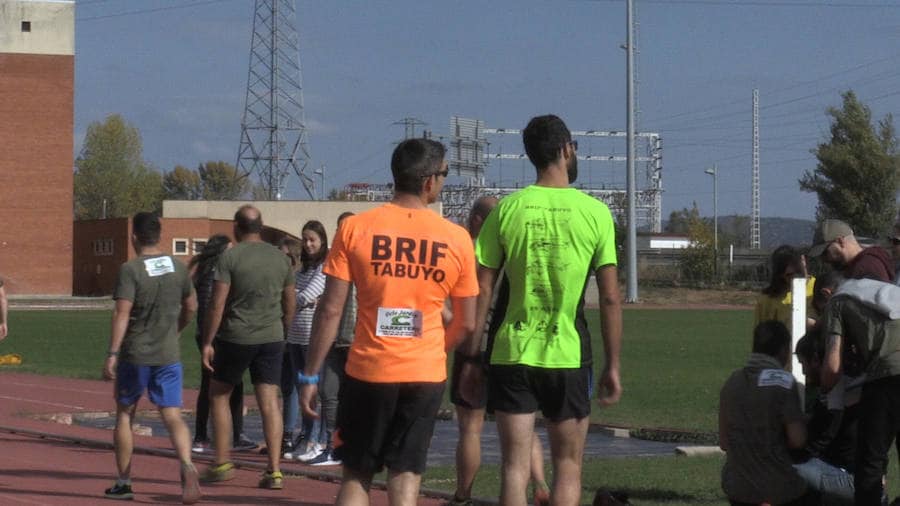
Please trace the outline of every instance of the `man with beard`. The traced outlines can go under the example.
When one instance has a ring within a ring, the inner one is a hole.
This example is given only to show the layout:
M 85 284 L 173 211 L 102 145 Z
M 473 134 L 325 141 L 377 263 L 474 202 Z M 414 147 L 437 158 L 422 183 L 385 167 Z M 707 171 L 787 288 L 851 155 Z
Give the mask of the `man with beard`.
M 590 409 L 592 370 L 591 342 L 584 313 L 584 295 L 592 274 L 597 280 L 606 363 L 599 377 L 600 405 L 615 404 L 620 396 L 619 357 L 622 323 L 617 276 L 613 220 L 606 204 L 569 186 L 577 177 L 577 145 L 563 121 L 552 114 L 533 118 L 523 132 L 524 149 L 537 171 L 537 183 L 503 199 L 485 221 L 476 243 L 479 285 L 476 328 L 484 327 L 500 268 L 504 268 L 510 284 L 509 306 L 496 332 L 488 360 L 488 409 L 495 411 L 502 450 L 501 505 L 525 505 L 536 410 L 541 410 L 550 436 L 553 466 L 552 505 L 579 504 L 581 492 L 581 466 Z M 460 372 L 460 392 L 468 402 L 477 402 L 478 387 L 483 378 L 477 359 L 481 348 L 478 332 L 460 348 L 466 360 Z
M 895 277 L 894 267 L 889 253 L 881 247 L 873 246 L 865 248 L 857 241 L 851 228 L 848 224 L 842 221 L 833 219 L 828 219 L 823 221 L 817 230 L 813 240 L 814 245 L 809 252 L 809 257 L 817 257 L 824 254 L 824 261 L 841 272 L 846 279 L 872 279 L 885 282 L 893 282 Z

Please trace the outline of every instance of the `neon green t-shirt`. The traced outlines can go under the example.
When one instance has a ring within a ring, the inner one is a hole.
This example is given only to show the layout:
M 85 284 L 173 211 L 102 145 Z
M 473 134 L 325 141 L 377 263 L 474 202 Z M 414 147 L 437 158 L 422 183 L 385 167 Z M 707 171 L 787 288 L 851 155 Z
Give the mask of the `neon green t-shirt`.
M 615 237 L 613 221 L 608 208 L 604 203 L 574 188 L 551 188 L 532 185 L 503 199 L 486 219 L 476 242 L 476 258 L 481 265 L 497 269 L 504 266 L 510 285 L 510 298 L 505 317 L 495 335 L 490 358 L 490 364 L 505 365 L 516 364 L 547 368 L 578 368 L 591 364 L 590 337 L 583 311 L 584 293 L 592 274 L 602 266 L 616 264 Z

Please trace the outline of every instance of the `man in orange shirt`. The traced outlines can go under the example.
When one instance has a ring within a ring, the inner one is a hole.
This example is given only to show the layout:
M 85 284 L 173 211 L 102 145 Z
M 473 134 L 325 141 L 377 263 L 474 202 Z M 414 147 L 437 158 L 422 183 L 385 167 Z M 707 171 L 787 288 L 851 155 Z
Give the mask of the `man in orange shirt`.
M 334 454 L 343 464 L 343 480 L 336 504 L 341 505 L 367 505 L 372 475 L 388 467 L 388 493 L 391 506 L 415 505 L 436 415 L 441 402 L 446 380 L 446 342 L 457 343 L 474 331 L 475 302 L 478 291 L 473 246 L 466 230 L 444 219 L 426 206 L 437 200 L 448 172 L 443 145 L 428 139 L 409 139 L 396 146 L 391 163 L 395 192 L 392 202 L 344 220 L 325 263 L 326 287 L 314 321 L 309 360 L 297 380 L 302 384 L 301 405 L 306 413 L 313 416 L 319 369 L 337 334 L 343 307 L 351 283 L 357 287 L 358 312 L 355 339 L 348 354 L 345 383 L 341 385 L 336 428 L 333 438 Z M 454 317 L 446 333 L 442 324 L 441 309 L 449 296 Z

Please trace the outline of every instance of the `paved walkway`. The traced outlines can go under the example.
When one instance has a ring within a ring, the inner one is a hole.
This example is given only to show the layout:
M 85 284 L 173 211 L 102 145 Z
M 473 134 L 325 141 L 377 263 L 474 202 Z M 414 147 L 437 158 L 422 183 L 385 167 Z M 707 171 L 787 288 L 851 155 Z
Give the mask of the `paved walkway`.
M 83 414 L 109 411 L 113 404 L 111 383 L 4 372 L 0 372 L 0 472 L 0 505 L 55 505 L 78 506 L 105 503 L 102 493 L 114 477 L 114 461 L 111 449 L 112 433 L 106 429 L 71 424 L 71 416 L 52 416 L 61 413 Z M 236 480 L 204 487 L 205 504 L 333 505 L 338 488 L 334 474 L 323 473 L 294 463 L 287 463 L 283 470 L 290 475 L 282 492 L 256 489 L 257 477 L 265 465 L 261 456 L 241 454 Z M 170 444 L 167 437 L 136 436 L 133 479 L 138 504 L 180 503 L 180 488 L 177 464 L 171 456 Z M 372 490 L 372 505 L 387 505 L 386 494 L 380 490 Z M 185 404 L 194 405 L 197 391 L 185 390 Z M 440 504 L 440 499 L 421 497 L 419 504 L 433 506 Z M 319 480 L 299 476 L 307 470 Z M 146 401 L 142 401 L 139 410 L 153 408 Z

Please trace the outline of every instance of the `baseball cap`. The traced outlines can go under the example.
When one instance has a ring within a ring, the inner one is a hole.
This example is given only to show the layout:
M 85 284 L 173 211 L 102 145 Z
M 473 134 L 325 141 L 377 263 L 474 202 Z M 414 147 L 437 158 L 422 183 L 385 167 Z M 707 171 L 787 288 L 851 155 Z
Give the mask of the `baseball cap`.
M 850 226 L 846 223 L 840 220 L 830 219 L 826 219 L 818 226 L 813 238 L 813 244 L 808 253 L 810 257 L 817 257 L 822 254 L 830 243 L 840 237 L 852 236 L 853 232 Z

